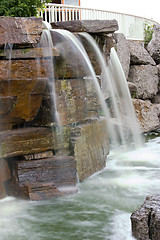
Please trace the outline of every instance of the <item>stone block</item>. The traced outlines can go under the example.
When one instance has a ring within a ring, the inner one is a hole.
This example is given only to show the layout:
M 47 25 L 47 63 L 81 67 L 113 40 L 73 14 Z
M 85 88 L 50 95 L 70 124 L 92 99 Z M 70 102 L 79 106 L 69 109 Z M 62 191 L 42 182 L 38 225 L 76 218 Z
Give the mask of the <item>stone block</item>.
M 84 32 L 100 34 L 101 33 L 112 33 L 118 30 L 118 24 L 116 20 L 77 20 L 73 21 L 55 22 L 51 23 L 53 29 L 65 29 L 71 32 Z
M 41 18 L 31 17 L 33 18 L 25 17 L 0 17 L 0 45 L 1 49 L 6 43 L 13 44 L 19 46 L 27 46 L 31 47 L 36 46 L 39 41 L 40 41 L 40 37 L 42 32 L 42 20 Z
M 50 128 L 42 128 L 38 127 L 36 128 L 33 127 L 29 128 L 25 128 L 17 129 L 10 131 L 0 132 L 0 158 L 4 158 L 17 156 L 21 156 L 29 154 L 33 154 L 47 151 L 52 149 L 56 151 L 61 149 L 62 150 L 66 150 L 66 152 L 69 148 L 69 140 L 70 132 L 69 128 L 66 127 L 64 131 L 62 132 L 63 134 L 63 140 L 62 138 L 60 142 L 60 137 L 56 131 L 57 130 L 53 130 Z
M 74 147 L 73 151 L 74 151 L 75 158 L 77 166 L 77 170 L 79 178 L 80 182 L 81 181 L 92 175 L 94 173 L 99 171 L 106 166 L 106 159 L 109 152 L 109 142 L 108 133 L 106 125 L 106 120 L 104 119 L 96 119 L 94 120 L 93 120 L 89 123 L 82 125 L 77 126 L 72 132 L 72 140 Z M 78 137 L 77 135 L 78 132 Z

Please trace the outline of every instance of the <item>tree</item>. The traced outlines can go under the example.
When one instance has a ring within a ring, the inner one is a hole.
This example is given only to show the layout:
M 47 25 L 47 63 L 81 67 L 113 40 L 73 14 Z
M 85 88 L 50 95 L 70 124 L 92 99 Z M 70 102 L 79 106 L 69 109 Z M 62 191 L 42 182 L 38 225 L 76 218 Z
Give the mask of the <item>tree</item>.
M 42 8 L 45 5 L 43 4 L 51 1 L 47 0 L 44 1 L 42 3 L 41 0 L 0 0 L 0 16 L 4 16 L 21 17 L 27 17 L 36 16 L 37 14 L 38 9 Z

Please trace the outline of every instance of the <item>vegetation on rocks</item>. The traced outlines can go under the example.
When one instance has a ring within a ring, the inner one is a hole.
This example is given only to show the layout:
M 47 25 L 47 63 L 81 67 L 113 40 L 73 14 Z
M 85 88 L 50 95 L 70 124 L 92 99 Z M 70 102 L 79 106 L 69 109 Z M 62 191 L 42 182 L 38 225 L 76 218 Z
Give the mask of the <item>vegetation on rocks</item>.
M 4 16 L 19 17 L 27 17 L 36 16 L 37 14 L 38 9 L 43 7 L 44 3 L 51 2 L 48 0 L 44 0 L 46 1 L 41 2 L 41 0 L 1 0 L 0 3 L 0 16 Z

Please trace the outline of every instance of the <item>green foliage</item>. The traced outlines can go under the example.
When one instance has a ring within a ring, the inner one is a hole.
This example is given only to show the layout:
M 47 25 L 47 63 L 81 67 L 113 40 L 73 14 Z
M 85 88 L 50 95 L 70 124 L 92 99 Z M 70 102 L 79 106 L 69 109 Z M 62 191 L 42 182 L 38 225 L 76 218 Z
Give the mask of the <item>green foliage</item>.
M 151 41 L 153 32 L 154 32 L 153 25 L 151 25 L 147 22 L 145 23 L 144 34 L 144 43 L 146 47 L 150 41 Z
M 50 2 L 49 0 L 43 1 L 43 3 L 41 3 L 41 0 L 0 0 L 0 16 L 4 16 L 21 17 L 27 17 L 36 16 L 37 14 L 38 9 L 43 7 L 44 3 L 48 2 Z

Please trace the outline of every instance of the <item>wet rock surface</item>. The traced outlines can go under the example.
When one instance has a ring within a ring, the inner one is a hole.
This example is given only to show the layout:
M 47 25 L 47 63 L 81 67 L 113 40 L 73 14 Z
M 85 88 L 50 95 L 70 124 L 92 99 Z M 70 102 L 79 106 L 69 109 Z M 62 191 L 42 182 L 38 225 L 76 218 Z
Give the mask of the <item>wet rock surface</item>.
M 152 196 L 147 196 L 145 201 L 143 205 L 131 215 L 132 229 L 132 233 L 135 238 L 139 240 L 160 240 L 160 195 L 154 195 Z

